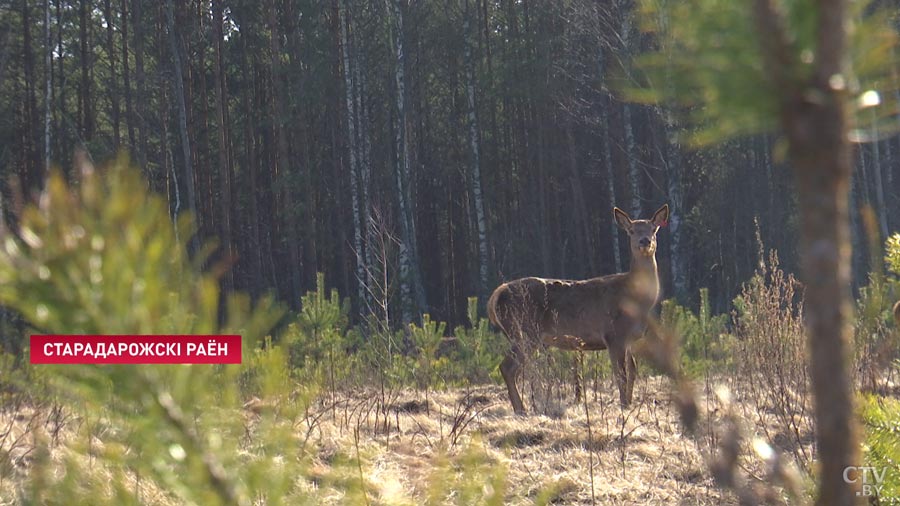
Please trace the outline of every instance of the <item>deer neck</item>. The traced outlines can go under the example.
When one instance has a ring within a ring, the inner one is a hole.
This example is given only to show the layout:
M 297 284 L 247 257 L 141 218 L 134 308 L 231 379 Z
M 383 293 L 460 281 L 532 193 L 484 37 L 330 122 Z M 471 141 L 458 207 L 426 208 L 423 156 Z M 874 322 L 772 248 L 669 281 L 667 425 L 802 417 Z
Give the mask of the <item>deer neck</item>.
M 630 271 L 626 274 L 630 281 L 629 285 L 633 291 L 633 296 L 638 300 L 651 307 L 655 304 L 659 294 L 659 283 L 657 267 L 655 256 L 633 255 L 631 261 Z

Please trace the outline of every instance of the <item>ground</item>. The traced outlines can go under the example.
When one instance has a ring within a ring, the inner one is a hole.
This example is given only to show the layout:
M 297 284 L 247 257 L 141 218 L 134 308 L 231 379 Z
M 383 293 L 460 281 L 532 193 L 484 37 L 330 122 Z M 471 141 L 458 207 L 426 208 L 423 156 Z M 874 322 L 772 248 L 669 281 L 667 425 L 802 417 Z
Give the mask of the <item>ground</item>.
M 476 445 L 490 460 L 508 468 L 504 505 L 532 504 L 543 492 L 559 504 L 673 504 L 708 505 L 736 504 L 736 497 L 714 486 L 704 458 L 714 431 L 695 440 L 685 436 L 670 394 L 670 381 L 659 376 L 638 381 L 633 406 L 625 410 L 619 407 L 614 389 L 588 391 L 587 417 L 584 404 L 575 404 L 572 398 L 560 398 L 554 416 L 538 415 L 514 416 L 503 386 L 487 386 L 428 393 L 406 391 L 391 393 L 387 426 L 382 415 L 376 425 L 376 411 L 350 407 L 372 398 L 374 394 L 347 396 L 337 402 L 347 407 L 337 409 L 337 415 L 324 415 L 312 434 L 326 457 L 319 462 L 324 467 L 332 450 L 352 444 L 352 426 L 359 422 L 362 446 L 377 456 L 369 467 L 367 480 L 374 496 L 384 499 L 390 496 L 402 503 L 415 504 L 428 493 L 428 472 L 437 454 L 464 452 L 467 446 Z M 365 412 L 354 420 L 342 419 L 341 411 Z
M 323 392 L 295 425 L 301 454 L 311 455 L 308 477 L 298 479 L 299 486 L 317 495 L 316 504 L 424 504 L 429 497 L 433 504 L 482 504 L 478 501 L 457 501 L 450 491 L 474 485 L 477 495 L 489 495 L 502 486 L 502 504 L 609 504 L 708 505 L 737 504 L 736 496 L 714 485 L 708 463 L 722 437 L 722 415 L 727 409 L 713 392 L 715 381 L 698 382 L 698 396 L 703 414 L 697 435 L 686 436 L 672 397 L 671 381 L 655 376 L 638 378 L 633 406 L 624 410 L 617 403 L 618 394 L 607 377 L 588 384 L 587 403 L 575 403 L 570 388 L 560 382 L 543 403 L 552 416 L 540 414 L 513 415 L 504 387 L 492 385 L 434 391 L 397 390 L 386 391 Z M 66 434 L 53 434 L 51 417 L 68 416 L 45 409 L 40 416 L 24 407 L 17 412 L 4 411 L 0 420 L 0 456 L 5 457 L 0 470 L 0 505 L 15 504 L 15 490 L 31 464 L 35 438 L 44 437 L 65 442 Z M 782 442 L 789 451 L 792 439 L 764 420 L 773 410 L 736 396 L 734 405 L 740 405 L 746 434 Z M 241 410 L 248 442 L 255 438 L 268 401 L 253 398 Z M 365 482 L 364 496 L 350 496 L 331 484 L 341 471 L 351 483 Z M 148 504 L 173 504 L 167 496 L 146 482 L 142 498 Z M 750 456 L 742 458 L 741 466 L 751 478 L 765 476 L 764 467 Z M 810 452 L 811 438 L 801 424 L 797 440 L 802 451 Z M 528 387 L 523 389 L 530 407 L 540 403 Z M 461 462 L 476 462 L 466 478 Z M 62 445 L 56 445 L 51 452 L 63 452 Z M 93 445 L 103 446 L 102 434 Z M 747 437 L 743 448 L 752 447 Z M 66 427 L 78 426 L 70 419 Z

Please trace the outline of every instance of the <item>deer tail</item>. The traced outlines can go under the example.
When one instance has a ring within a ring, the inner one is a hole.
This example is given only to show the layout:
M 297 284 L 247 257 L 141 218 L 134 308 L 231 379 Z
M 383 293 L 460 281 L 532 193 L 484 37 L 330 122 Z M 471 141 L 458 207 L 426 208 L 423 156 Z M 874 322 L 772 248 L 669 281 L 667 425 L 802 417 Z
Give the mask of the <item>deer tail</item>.
M 488 317 L 492 324 L 506 334 L 506 330 L 501 323 L 497 313 L 498 304 L 501 303 L 501 298 L 507 293 L 508 289 L 507 284 L 504 283 L 494 290 L 487 303 L 487 311 Z

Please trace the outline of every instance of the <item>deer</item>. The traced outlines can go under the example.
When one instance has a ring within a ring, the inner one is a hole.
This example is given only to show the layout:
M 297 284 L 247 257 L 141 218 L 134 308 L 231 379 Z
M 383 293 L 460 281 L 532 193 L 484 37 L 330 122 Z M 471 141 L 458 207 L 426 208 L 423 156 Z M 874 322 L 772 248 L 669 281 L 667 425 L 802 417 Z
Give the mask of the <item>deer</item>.
M 516 385 L 517 378 L 535 346 L 549 346 L 571 351 L 593 351 L 608 350 L 621 406 L 626 407 L 631 404 L 637 364 L 631 352 L 631 345 L 643 335 L 647 317 L 659 298 L 660 290 L 656 258 L 657 232 L 668 223 L 669 209 L 666 203 L 648 219 L 632 220 L 627 213 L 616 207 L 612 210 L 616 222 L 629 235 L 630 271 L 581 280 L 547 279 L 536 277 L 527 277 L 503 283 L 494 290 L 487 303 L 487 312 L 490 320 L 508 339 L 510 346 L 499 367 L 515 414 L 524 416 L 526 412 Z

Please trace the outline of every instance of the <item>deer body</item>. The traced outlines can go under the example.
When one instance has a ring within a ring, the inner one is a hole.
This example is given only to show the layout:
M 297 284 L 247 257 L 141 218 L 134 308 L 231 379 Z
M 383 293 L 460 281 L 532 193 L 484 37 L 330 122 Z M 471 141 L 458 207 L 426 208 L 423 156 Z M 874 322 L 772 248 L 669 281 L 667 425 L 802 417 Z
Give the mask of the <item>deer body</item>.
M 515 384 L 522 366 L 536 344 L 576 351 L 609 350 L 622 406 L 631 402 L 636 365 L 630 351 L 630 345 L 641 336 L 648 315 L 659 295 L 659 285 L 655 255 L 657 230 L 668 220 L 668 208 L 665 204 L 650 220 L 632 220 L 618 208 L 614 210 L 617 221 L 630 234 L 632 255 L 630 271 L 580 281 L 528 277 L 504 283 L 495 290 L 488 301 L 488 315 L 493 324 L 501 329 L 510 341 L 510 349 L 500 366 L 514 410 L 518 415 L 526 413 Z

